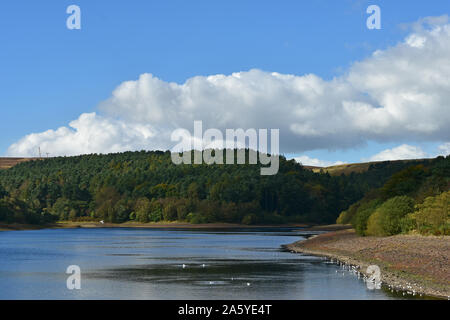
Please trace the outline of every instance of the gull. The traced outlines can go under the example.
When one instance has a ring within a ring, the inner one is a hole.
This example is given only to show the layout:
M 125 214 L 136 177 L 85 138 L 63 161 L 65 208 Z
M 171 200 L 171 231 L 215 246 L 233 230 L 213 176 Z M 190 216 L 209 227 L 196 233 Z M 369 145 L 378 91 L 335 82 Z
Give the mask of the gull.
M 184 263 L 182 266 L 183 270 L 184 269 L 187 267 Z

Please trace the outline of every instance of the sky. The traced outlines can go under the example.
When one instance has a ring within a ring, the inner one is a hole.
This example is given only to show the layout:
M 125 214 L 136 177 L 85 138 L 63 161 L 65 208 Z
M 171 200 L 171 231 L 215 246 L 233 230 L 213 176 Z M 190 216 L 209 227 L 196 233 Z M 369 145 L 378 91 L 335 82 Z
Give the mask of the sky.
M 194 120 L 202 120 L 205 128 L 231 129 L 280 128 L 280 152 L 305 164 L 324 166 L 337 163 L 431 157 L 450 153 L 450 24 L 448 17 L 450 2 L 445 0 L 413 1 L 354 0 L 280 1 L 204 1 L 72 0 L 36 1 L 3 1 L 0 13 L 0 88 L 1 124 L 0 156 L 38 156 L 38 148 L 51 156 L 114 152 L 130 150 L 172 149 L 171 132 L 178 128 L 192 130 Z M 75 4 L 81 8 L 81 30 L 69 30 L 66 25 L 68 6 Z M 381 30 L 369 30 L 366 25 L 368 5 L 378 5 L 381 10 Z

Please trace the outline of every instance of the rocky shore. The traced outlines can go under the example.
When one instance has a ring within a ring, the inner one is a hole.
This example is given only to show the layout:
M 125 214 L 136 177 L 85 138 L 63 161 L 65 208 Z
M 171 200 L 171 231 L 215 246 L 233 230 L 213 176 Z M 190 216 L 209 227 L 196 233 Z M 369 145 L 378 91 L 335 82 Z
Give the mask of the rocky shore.
M 400 235 L 389 237 L 361 237 L 355 234 L 354 230 L 344 230 L 335 232 L 324 233 L 306 240 L 300 241 L 286 246 L 286 249 L 296 252 L 327 257 L 355 267 L 364 274 L 369 265 L 378 265 L 381 271 L 381 282 L 393 290 L 397 290 L 411 293 L 415 295 L 422 295 L 448 299 L 450 295 L 450 236 L 443 237 L 412 235 Z

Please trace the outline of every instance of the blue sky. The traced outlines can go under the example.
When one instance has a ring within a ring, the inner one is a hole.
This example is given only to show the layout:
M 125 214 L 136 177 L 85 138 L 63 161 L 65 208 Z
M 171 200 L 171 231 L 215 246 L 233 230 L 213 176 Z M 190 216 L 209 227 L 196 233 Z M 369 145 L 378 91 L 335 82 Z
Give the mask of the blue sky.
M 253 69 L 297 75 L 312 73 L 326 80 L 342 75 L 352 63 L 369 57 L 374 50 L 392 47 L 408 34 L 401 26 L 427 16 L 440 16 L 449 12 L 450 2 L 445 0 L 415 1 L 400 0 L 392 1 L 333 1 L 329 0 L 307 1 L 139 1 L 135 0 L 125 1 L 80 0 L 66 1 L 3 1 L 0 12 L 0 103 L 2 107 L 0 122 L 1 127 L 0 154 L 6 154 L 9 146 L 28 134 L 58 128 L 79 117 L 81 113 L 97 111 L 99 103 L 109 98 L 113 90 L 124 81 L 135 80 L 143 73 L 150 73 L 167 82 L 183 83 L 189 78 L 200 75 L 228 74 Z M 347 149 L 309 151 L 304 153 L 312 157 L 332 161 L 355 162 L 388 148 L 392 148 L 406 141 L 372 142 L 367 140 L 368 145 Z M 366 8 L 371 4 L 379 5 L 382 11 L 382 30 L 367 30 L 366 25 Z M 72 4 L 80 6 L 82 13 L 82 30 L 68 30 L 66 26 L 66 7 Z M 432 153 L 442 141 L 415 141 L 424 151 Z

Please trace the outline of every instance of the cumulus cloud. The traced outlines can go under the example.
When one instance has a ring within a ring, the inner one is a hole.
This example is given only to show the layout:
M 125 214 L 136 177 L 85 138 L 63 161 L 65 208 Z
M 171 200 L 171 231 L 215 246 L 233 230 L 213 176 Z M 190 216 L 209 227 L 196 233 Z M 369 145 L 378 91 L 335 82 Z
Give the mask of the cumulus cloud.
M 397 147 L 391 149 L 387 149 L 373 156 L 368 160 L 372 161 L 377 161 L 396 160 L 417 159 L 426 158 L 427 155 L 420 147 L 404 144 Z
M 334 162 L 323 160 L 322 160 L 315 158 L 311 158 L 305 155 L 301 155 L 303 156 L 295 157 L 294 160 L 303 165 L 310 166 L 323 167 L 327 167 L 331 166 L 344 164 L 344 162 L 340 161 Z
M 113 91 L 112 96 L 98 106 L 104 116 L 83 115 L 67 127 L 26 136 L 8 149 L 8 155 L 24 155 L 43 144 L 54 154 L 66 154 L 114 151 L 139 148 L 152 149 L 156 147 L 168 150 L 176 144 L 170 140 L 171 132 L 178 128 L 192 129 L 194 120 L 202 120 L 204 128 L 216 128 L 220 130 L 240 128 L 269 128 L 280 129 L 280 151 L 286 153 L 297 153 L 317 149 L 344 149 L 363 145 L 369 140 L 383 142 L 414 140 L 421 141 L 443 141 L 450 137 L 450 43 L 450 26 L 446 17 L 424 19 L 415 24 L 412 33 L 394 47 L 376 51 L 371 57 L 353 64 L 343 76 L 327 81 L 313 74 L 300 76 L 253 70 L 225 75 L 199 76 L 191 78 L 182 84 L 166 82 L 151 74 L 142 74 L 137 80 L 124 82 Z M 75 147 L 71 149 L 67 144 L 70 140 Z
M 101 117 L 94 113 L 84 113 L 76 120 L 70 122 L 69 127 L 62 127 L 56 130 L 50 130 L 40 133 L 27 135 L 19 141 L 9 147 L 8 154 L 18 156 L 36 156 L 38 152 L 38 145 L 44 153 L 49 152 L 52 156 L 57 155 L 65 155 L 69 156 L 90 153 L 106 153 L 146 149 L 150 147 L 158 148 L 158 145 L 153 144 L 155 134 L 153 130 L 150 126 L 139 124 L 132 124 L 125 122 Z

